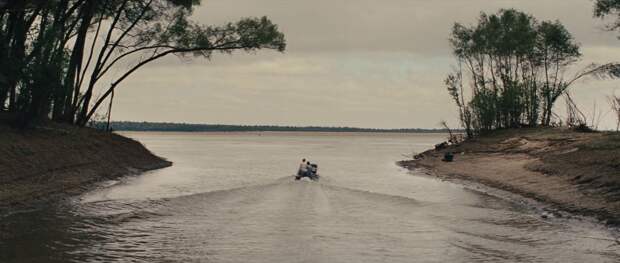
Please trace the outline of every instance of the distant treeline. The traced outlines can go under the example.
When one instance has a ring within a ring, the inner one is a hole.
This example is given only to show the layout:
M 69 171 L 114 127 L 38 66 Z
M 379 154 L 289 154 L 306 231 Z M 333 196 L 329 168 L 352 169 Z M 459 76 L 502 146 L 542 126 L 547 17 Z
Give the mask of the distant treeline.
M 343 127 L 327 127 L 309 126 L 305 127 L 287 126 L 263 125 L 232 125 L 210 124 L 197 124 L 177 123 L 155 122 L 111 122 L 110 126 L 113 130 L 120 131 L 149 131 L 172 132 L 241 132 L 264 131 L 279 131 L 312 132 L 376 132 L 399 133 L 441 133 L 448 131 L 444 129 L 383 129 L 365 128 Z

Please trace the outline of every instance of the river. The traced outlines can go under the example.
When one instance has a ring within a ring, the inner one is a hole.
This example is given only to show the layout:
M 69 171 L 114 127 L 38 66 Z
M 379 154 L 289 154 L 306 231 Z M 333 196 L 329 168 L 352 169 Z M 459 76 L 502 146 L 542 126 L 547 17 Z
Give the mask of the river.
M 140 141 L 155 153 L 174 162 L 172 167 L 114 181 L 71 201 L 41 210 L 19 213 L 3 219 L 10 220 L 17 237 L 0 240 L 4 262 L 620 262 L 620 251 L 614 232 L 594 223 L 560 218 L 544 219 L 528 206 L 400 168 L 394 162 L 427 149 L 446 136 L 439 134 L 339 134 L 317 133 L 142 133 L 122 133 Z M 319 165 L 320 182 L 294 181 L 292 177 L 302 157 L 308 158 Z

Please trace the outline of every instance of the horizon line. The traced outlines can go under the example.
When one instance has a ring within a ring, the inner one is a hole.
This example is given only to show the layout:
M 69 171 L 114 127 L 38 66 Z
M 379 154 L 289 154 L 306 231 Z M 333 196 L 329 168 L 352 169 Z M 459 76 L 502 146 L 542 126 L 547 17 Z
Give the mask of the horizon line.
M 281 128 L 312 129 L 318 128 L 327 129 L 345 129 L 364 130 L 387 131 L 409 131 L 420 130 L 445 131 L 448 129 L 442 128 L 378 128 L 366 127 L 344 126 L 333 126 L 311 125 L 294 125 L 272 124 L 234 124 L 212 123 L 177 122 L 165 121 L 154 121 L 116 120 L 110 122 L 111 125 L 115 123 L 117 124 L 121 123 L 142 124 L 153 124 L 174 125 L 197 126 L 219 126 L 235 128 L 233 127 L 260 128 Z M 457 132 L 460 128 L 450 129 Z

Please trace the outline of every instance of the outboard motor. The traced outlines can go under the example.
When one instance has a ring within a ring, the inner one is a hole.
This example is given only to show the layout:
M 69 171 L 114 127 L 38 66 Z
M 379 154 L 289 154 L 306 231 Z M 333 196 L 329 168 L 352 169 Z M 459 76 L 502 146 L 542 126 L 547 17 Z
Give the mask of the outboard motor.
M 310 167 L 310 179 L 314 180 L 318 180 L 319 179 L 318 170 L 318 165 L 316 164 L 311 164 Z
M 317 181 L 319 178 L 318 169 L 318 165 L 316 164 L 310 164 L 308 167 L 308 171 L 304 174 L 300 175 L 296 175 L 294 179 L 299 180 L 304 177 L 308 177 L 310 179 L 314 181 Z

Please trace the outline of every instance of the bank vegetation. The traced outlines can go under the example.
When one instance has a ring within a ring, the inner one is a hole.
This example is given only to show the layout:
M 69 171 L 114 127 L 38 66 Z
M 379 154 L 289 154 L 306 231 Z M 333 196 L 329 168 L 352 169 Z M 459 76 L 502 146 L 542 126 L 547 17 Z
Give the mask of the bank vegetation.
M 102 106 L 111 107 L 114 92 L 126 79 L 149 63 L 168 56 L 191 56 L 209 59 L 214 53 L 231 53 L 236 50 L 251 51 L 262 49 L 284 51 L 286 45 L 284 36 L 267 17 L 252 17 L 218 26 L 204 25 L 194 22 L 190 18 L 194 8 L 200 4 L 199 0 L 20 0 L 2 0 L 0 4 L 0 113 L 13 114 L 16 124 L 26 126 L 34 121 L 48 119 L 84 127 Z

